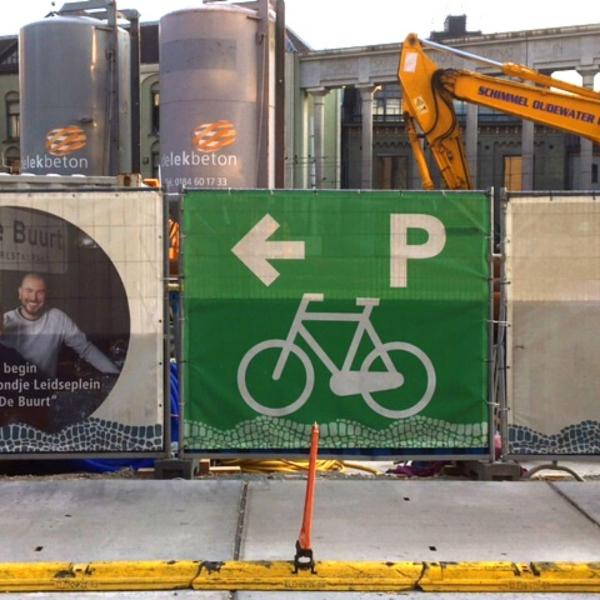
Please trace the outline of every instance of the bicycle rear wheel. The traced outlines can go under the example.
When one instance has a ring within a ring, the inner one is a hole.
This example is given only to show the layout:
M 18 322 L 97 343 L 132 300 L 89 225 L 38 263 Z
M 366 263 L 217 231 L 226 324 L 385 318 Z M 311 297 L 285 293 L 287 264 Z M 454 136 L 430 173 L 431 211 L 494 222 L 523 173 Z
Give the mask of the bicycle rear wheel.
M 368 372 L 376 359 L 380 359 L 384 353 L 388 354 L 394 363 L 399 362 L 401 363 L 401 359 L 393 360 L 391 353 L 397 351 L 407 353 L 411 355 L 418 360 L 425 372 L 427 379 L 424 393 L 420 396 L 418 400 L 406 408 L 395 410 L 382 405 L 376 401 L 372 393 L 368 391 L 362 391 L 363 398 L 368 406 L 375 412 L 385 417 L 392 419 L 399 419 L 411 417 L 419 413 L 428 405 L 432 398 L 436 388 L 436 377 L 435 370 L 428 356 L 419 348 L 411 344 L 403 342 L 390 342 L 382 345 L 382 349 L 374 349 L 365 359 L 361 367 L 361 371 Z M 402 373 L 406 377 L 406 373 Z

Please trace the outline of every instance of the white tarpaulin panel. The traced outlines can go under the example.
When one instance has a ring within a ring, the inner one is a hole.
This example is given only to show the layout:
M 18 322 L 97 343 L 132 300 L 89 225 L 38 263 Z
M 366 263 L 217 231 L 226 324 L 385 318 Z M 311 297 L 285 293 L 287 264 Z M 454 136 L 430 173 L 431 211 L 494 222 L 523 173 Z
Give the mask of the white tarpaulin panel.
M 0 303 L 3 317 L 0 335 L 0 454 L 34 453 L 157 452 L 164 448 L 163 371 L 163 257 L 162 240 L 163 214 L 161 193 L 149 191 L 42 192 L 32 191 L 0 194 Z
M 593 196 L 511 197 L 508 203 L 506 224 L 507 236 L 506 253 L 508 313 L 508 356 L 509 454 L 600 454 L 600 363 L 598 359 L 600 347 L 600 203 Z

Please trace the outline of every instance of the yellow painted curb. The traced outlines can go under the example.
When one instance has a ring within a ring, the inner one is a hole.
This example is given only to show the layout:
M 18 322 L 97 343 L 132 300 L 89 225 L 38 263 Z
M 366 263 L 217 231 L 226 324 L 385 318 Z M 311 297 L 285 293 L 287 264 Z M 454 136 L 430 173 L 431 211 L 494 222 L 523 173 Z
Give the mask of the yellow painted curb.
M 415 589 L 415 585 L 423 571 L 423 563 L 340 562 L 332 561 L 321 561 L 316 563 L 316 574 L 304 570 L 294 574 L 294 562 L 276 561 L 229 561 L 222 563 L 201 563 L 199 574 L 192 584 L 195 590 L 279 590 L 302 591 L 407 591 Z
M 198 561 L 131 561 L 127 562 L 58 563 L 0 563 L 0 592 L 89 591 L 175 590 L 180 589 L 213 590 L 367 591 L 404 591 L 417 590 L 428 592 L 600 592 L 600 563 L 566 563 L 548 562 L 540 563 L 480 562 L 466 563 L 422 562 L 351 562 L 322 561 L 316 563 L 316 574 L 306 570 L 294 574 L 292 561 L 230 561 L 220 562 Z
M 199 561 L 139 561 L 135 562 L 52 563 L 8 563 L 0 564 L 0 592 L 67 591 L 107 591 L 191 589 L 192 581 L 198 573 Z
M 557 563 L 553 562 L 541 563 L 482 562 L 478 563 L 427 563 L 418 587 L 425 592 L 452 592 L 456 591 L 493 592 L 600 592 L 600 563 Z

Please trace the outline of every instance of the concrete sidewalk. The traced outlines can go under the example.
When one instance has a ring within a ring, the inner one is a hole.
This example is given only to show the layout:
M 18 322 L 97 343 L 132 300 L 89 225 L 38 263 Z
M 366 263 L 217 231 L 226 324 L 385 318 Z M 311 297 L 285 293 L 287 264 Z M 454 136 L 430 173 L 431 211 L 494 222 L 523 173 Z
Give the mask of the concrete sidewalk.
M 68 562 L 163 560 L 292 560 L 301 520 L 305 480 L 254 478 L 248 479 L 169 481 L 112 479 L 23 481 L 6 479 L 0 482 L 2 501 L 0 512 L 0 562 Z M 483 482 L 436 480 L 359 479 L 317 479 L 312 539 L 316 559 L 350 561 L 557 561 L 600 562 L 600 482 Z M 135 598 L 219 600 L 232 597 L 228 592 L 169 592 L 78 594 L 79 598 Z M 371 598 L 371 594 L 289 593 L 290 598 Z M 244 592 L 234 596 L 242 600 L 277 597 L 274 593 Z M 526 594 L 501 594 L 502 599 L 530 597 Z M 47 593 L 35 596 L 36 600 L 64 597 Z M 462 594 L 434 594 L 439 598 L 458 599 Z M 419 598 L 425 595 L 404 593 L 401 598 Z M 372 598 L 393 598 L 393 594 L 373 594 Z M 490 593 L 468 597 L 496 598 Z
M 302 517 L 305 481 L 261 478 L 248 480 L 123 480 L 113 479 L 20 481 L 3 480 L 0 484 L 2 504 L 0 511 L 0 562 L 101 561 L 134 560 L 291 560 Z M 317 479 L 312 540 L 317 560 L 431 561 L 600 561 L 600 482 L 480 482 L 439 480 Z

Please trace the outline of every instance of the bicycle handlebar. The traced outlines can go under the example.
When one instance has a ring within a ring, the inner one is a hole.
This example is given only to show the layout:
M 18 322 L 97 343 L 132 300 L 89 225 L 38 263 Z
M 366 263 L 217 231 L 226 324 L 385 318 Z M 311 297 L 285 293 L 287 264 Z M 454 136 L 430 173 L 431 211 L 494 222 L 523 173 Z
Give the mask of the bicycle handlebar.
M 324 301 L 324 294 L 322 293 L 304 293 L 302 299 L 304 301 L 307 303 L 310 302 L 320 302 Z
M 324 293 L 304 293 L 302 299 L 302 303 L 305 305 L 311 302 L 324 302 Z M 365 307 L 372 306 L 379 306 L 380 300 L 379 298 L 362 298 L 358 297 L 360 298 L 356 298 L 356 305 Z

